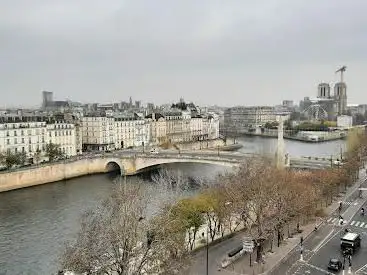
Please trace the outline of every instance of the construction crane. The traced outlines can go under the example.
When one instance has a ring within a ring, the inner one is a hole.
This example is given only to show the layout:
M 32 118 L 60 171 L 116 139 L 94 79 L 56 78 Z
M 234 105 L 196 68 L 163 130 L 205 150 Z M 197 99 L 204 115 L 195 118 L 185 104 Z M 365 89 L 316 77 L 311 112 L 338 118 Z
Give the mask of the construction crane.
M 343 79 L 344 75 L 344 71 L 345 72 L 347 68 L 345 65 L 343 66 L 334 73 L 339 73 L 340 72 L 341 77 L 341 81 L 339 82 L 344 82 L 344 77 Z

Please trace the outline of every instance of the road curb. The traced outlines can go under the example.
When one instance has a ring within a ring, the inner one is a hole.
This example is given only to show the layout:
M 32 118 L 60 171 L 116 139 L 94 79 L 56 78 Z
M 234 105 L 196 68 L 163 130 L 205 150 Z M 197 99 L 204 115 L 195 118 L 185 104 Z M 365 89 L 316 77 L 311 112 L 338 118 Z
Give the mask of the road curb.
M 274 266 L 269 270 L 263 273 L 258 274 L 261 275 L 268 275 L 272 273 L 275 269 L 279 267 L 279 265 L 283 263 L 286 259 L 288 259 L 289 254 L 296 250 L 297 246 L 296 244 L 296 246 L 289 250 L 282 258 L 278 260 Z M 352 191 L 348 194 L 346 193 L 343 197 L 344 200 L 349 198 L 349 197 L 353 195 L 353 194 L 358 188 L 359 187 L 353 188 L 356 186 L 362 182 L 362 183 L 366 181 L 367 179 L 366 175 L 363 179 L 359 179 L 355 182 L 353 186 L 351 186 L 354 190 Z M 315 230 L 312 230 L 304 236 L 304 240 L 307 240 L 311 235 L 311 234 L 315 232 Z M 319 227 L 324 225 L 325 221 L 325 219 L 323 219 L 317 226 L 318 230 L 319 228 Z M 332 210 L 329 216 L 333 214 L 333 213 L 337 211 L 338 207 L 336 206 L 334 210 Z

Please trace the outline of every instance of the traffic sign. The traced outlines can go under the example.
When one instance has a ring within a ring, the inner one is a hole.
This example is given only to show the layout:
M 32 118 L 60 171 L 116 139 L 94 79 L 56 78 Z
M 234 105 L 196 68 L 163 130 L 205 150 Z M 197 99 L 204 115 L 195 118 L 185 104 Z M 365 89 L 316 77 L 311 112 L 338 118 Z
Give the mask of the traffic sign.
M 247 252 L 252 253 L 255 246 L 253 241 L 252 238 L 248 237 L 244 237 L 243 240 L 243 250 Z

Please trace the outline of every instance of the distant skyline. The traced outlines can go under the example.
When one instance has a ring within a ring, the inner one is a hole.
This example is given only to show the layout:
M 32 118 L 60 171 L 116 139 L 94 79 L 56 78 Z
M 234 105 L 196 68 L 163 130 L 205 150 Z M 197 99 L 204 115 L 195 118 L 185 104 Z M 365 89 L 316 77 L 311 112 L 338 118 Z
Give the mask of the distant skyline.
M 334 83 L 340 78 L 334 71 L 345 64 L 348 68 L 345 74 L 349 104 L 367 103 L 366 93 L 367 57 L 367 19 L 365 15 L 367 1 L 363 0 L 311 0 L 307 1 L 295 0 L 200 0 L 144 0 L 62 0 L 13 0 L 0 2 L 0 83 L 1 107 L 23 106 L 28 107 L 40 106 L 43 90 L 54 92 L 56 101 L 68 99 L 81 102 L 97 102 L 104 103 L 128 101 L 130 96 L 137 100 L 159 104 L 177 102 L 180 97 L 201 105 L 233 106 L 238 105 L 269 105 L 280 104 L 282 100 L 293 100 L 297 102 L 306 96 L 316 97 L 318 83 L 323 82 Z

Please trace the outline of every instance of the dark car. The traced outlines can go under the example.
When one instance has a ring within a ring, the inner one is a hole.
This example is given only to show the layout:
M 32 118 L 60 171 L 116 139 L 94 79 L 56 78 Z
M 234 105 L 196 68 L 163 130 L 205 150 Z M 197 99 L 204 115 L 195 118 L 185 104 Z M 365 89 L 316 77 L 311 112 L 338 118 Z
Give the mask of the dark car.
M 331 259 L 330 260 L 328 265 L 328 269 L 336 271 L 339 271 L 342 267 L 342 263 L 339 259 L 333 258 Z

